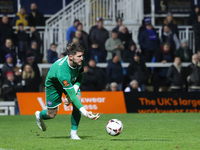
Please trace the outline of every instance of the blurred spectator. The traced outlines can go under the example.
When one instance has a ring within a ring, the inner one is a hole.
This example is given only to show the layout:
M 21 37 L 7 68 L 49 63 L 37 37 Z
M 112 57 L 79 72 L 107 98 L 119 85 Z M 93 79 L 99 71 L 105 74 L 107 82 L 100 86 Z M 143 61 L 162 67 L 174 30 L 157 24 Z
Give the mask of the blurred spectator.
M 37 6 L 36 3 L 31 3 L 30 8 L 31 11 L 28 16 L 29 26 L 45 26 L 45 20 L 43 14 L 37 10 Z
M 41 37 L 40 39 L 40 35 L 35 26 L 31 26 L 30 29 L 31 34 L 30 41 L 30 42 L 35 41 L 36 41 L 39 49 L 40 49 L 42 42 Z
M 12 55 L 11 54 L 7 54 L 5 57 L 6 62 L 3 66 L 1 70 L 1 75 L 2 81 L 5 81 L 6 79 L 6 73 L 10 71 L 14 74 L 14 69 L 15 67 L 13 63 Z
M 89 68 L 93 73 L 94 71 L 95 76 L 97 80 L 96 86 L 95 90 L 96 88 L 96 91 L 101 91 L 105 89 L 106 85 L 106 75 L 104 71 L 100 68 L 96 66 L 96 61 L 92 59 L 88 62 Z
M 36 41 L 32 41 L 31 43 L 31 47 L 27 52 L 27 54 L 31 53 L 34 57 L 35 58 L 35 62 L 38 63 L 42 63 L 42 56 L 40 52 L 40 51 L 37 46 L 37 42 Z
M 141 26 L 139 27 L 138 36 L 138 41 L 139 41 L 141 33 L 146 30 L 146 24 L 151 24 L 151 18 L 147 17 L 143 19 L 142 22 Z
M 119 31 L 120 27 L 124 24 L 121 22 L 123 22 L 122 18 L 118 17 L 116 20 L 117 25 L 116 25 L 115 29 L 114 27 L 112 31 L 120 32 Z
M 123 72 L 122 67 L 120 60 L 120 56 L 118 54 L 114 53 L 113 52 L 113 57 L 112 59 L 108 61 L 108 65 L 106 71 L 108 85 L 109 84 L 112 82 L 116 82 L 118 84 L 118 88 L 121 92 L 122 88 L 123 76 Z
M 75 38 L 79 39 L 79 44 L 85 48 L 86 50 L 87 45 L 87 41 L 86 44 L 83 38 L 82 33 L 82 32 L 78 30 L 77 31 L 76 30 L 74 34 L 74 32 L 72 33 L 69 41 L 68 44 L 73 42 L 74 37 Z
M 101 50 L 102 56 L 103 54 L 105 59 L 106 54 L 105 47 L 105 43 L 108 38 L 109 38 L 109 34 L 107 30 L 103 27 L 103 21 L 101 18 L 98 22 L 98 25 L 97 23 L 96 27 L 93 28 L 91 33 L 90 36 L 90 40 L 92 41 L 96 40 L 98 44 L 99 48 Z
M 140 88 L 138 83 L 137 80 L 133 80 L 131 81 L 129 86 L 125 88 L 124 92 L 141 92 L 141 88 Z
M 38 86 L 40 86 L 35 83 L 39 83 L 40 82 L 36 80 L 39 80 L 35 77 L 35 73 L 31 65 L 27 64 L 24 66 L 24 69 L 22 73 L 22 80 L 23 92 L 38 92 Z
M 180 47 L 180 43 L 178 38 L 177 38 L 176 34 L 172 32 L 168 25 L 164 25 L 163 27 L 163 31 L 161 39 L 161 43 L 168 43 L 170 44 L 171 52 L 173 52 L 173 54 L 176 50 L 177 49 Z
M 118 84 L 116 82 L 112 82 L 111 84 L 110 82 L 109 88 L 110 86 L 109 91 L 114 91 L 112 92 L 119 91 L 118 88 Z
M 97 90 L 96 85 L 97 87 L 97 82 L 98 80 L 95 74 L 95 72 L 86 65 L 85 67 L 84 65 L 84 78 L 80 88 L 82 92 L 83 91 L 95 91 Z
M 61 53 L 59 58 L 62 58 L 66 56 L 67 54 L 68 53 L 64 52 L 62 53 Z
M 105 60 L 105 58 L 102 52 L 99 48 L 98 44 L 96 40 L 95 40 L 91 42 L 91 47 L 89 49 L 89 57 L 90 59 L 94 59 L 95 61 L 99 63 L 100 62 L 104 62 Z
M 79 38 L 75 37 L 73 38 L 71 43 L 79 43 L 80 43 Z M 67 45 L 70 44 L 70 43 L 69 41 Z
M 164 20 L 164 25 L 168 25 L 172 32 L 176 34 L 176 35 L 179 39 L 179 32 L 178 28 L 176 24 L 176 22 L 173 18 L 173 14 L 170 12 L 168 12 L 167 16 Z
M 196 5 L 194 6 L 194 10 L 192 10 L 189 17 L 188 18 L 187 23 L 188 25 L 192 25 L 197 22 L 197 17 L 200 11 L 199 12 L 199 7 L 200 6 Z
M 72 33 L 76 31 L 77 29 L 76 30 L 78 23 L 79 25 L 79 20 L 77 19 L 75 19 L 73 25 L 72 26 L 68 28 L 66 35 L 66 39 L 69 43 L 70 38 Z
M 149 76 L 148 74 L 149 74 L 147 69 L 145 63 L 141 61 L 140 56 L 136 53 L 132 58 L 133 60 L 128 67 L 127 71 L 127 75 L 125 76 L 127 76 L 126 81 L 127 79 L 126 83 L 130 83 L 130 81 L 135 80 L 137 80 L 140 88 L 141 88 L 142 91 L 145 91 L 146 86 L 145 85 L 147 81 Z
M 185 39 L 184 38 L 181 42 L 181 47 L 175 51 L 175 56 L 180 57 L 182 62 L 191 62 L 192 52 L 193 51 L 189 48 L 188 43 L 189 42 Z
M 4 80 L 4 81 L 2 85 L 2 92 L 3 100 L 6 101 L 15 101 L 16 99 L 16 92 L 20 92 L 22 90 L 22 86 L 20 82 L 16 81 L 14 75 L 12 71 L 10 71 L 6 73 L 6 78 L 8 79 Z
M 200 14 L 198 14 L 197 21 L 197 22 L 193 24 L 193 28 L 195 37 L 195 52 L 200 51 L 200 41 L 199 43 L 200 39 Z
M 124 49 L 127 50 L 128 49 L 128 45 L 131 40 L 132 40 L 132 36 L 128 31 L 127 27 L 123 25 L 121 27 L 120 25 L 118 37 L 121 41 L 124 46 Z
M 171 88 L 170 86 L 171 90 L 171 91 L 176 92 L 184 91 L 183 90 L 184 82 L 183 69 L 181 65 L 181 58 L 179 57 L 175 57 L 173 65 L 171 65 L 167 73 L 167 78 L 170 82 Z
M 124 47 L 121 41 L 118 37 L 118 32 L 117 32 L 113 30 L 112 33 L 111 37 L 110 38 L 106 40 L 105 47 L 107 51 L 107 55 L 106 59 L 107 61 L 111 59 L 112 59 L 112 54 L 115 53 L 118 55 L 119 55 L 121 61 L 121 51 L 125 50 L 124 49 Z
M 8 17 L 5 15 L 2 17 L 2 21 L 0 25 L 0 47 L 3 46 L 4 42 L 5 44 L 6 39 L 13 39 L 14 38 L 13 35 L 14 37 L 12 27 L 10 26 Z
M 189 91 L 192 92 L 200 92 L 200 63 L 198 57 L 197 53 L 196 55 L 195 53 L 192 57 L 192 64 L 188 66 L 190 67 L 186 68 L 189 70 L 187 71 L 189 75 L 188 75 L 187 79 L 189 86 Z
M 22 73 L 24 70 L 24 66 L 27 64 L 31 65 L 31 67 L 32 67 L 35 74 L 35 78 L 37 79 L 37 82 L 34 83 L 37 85 L 37 91 L 39 91 L 40 83 L 41 83 L 41 79 L 39 67 L 38 66 L 36 61 L 35 63 L 35 58 L 33 54 L 32 53 L 28 53 L 27 56 L 26 62 L 23 63 L 22 68 Z
M 29 47 L 29 44 L 30 40 L 29 35 L 25 32 L 24 27 L 25 26 L 21 23 L 20 25 L 19 23 L 19 32 L 18 30 L 17 35 L 18 51 L 18 58 L 22 61 L 20 62 L 24 62 L 26 57 L 26 53 Z
M 148 22 L 144 25 L 146 25 L 146 29 L 141 33 L 139 41 L 140 46 L 143 51 L 141 52 L 143 53 L 145 57 L 145 61 L 147 62 L 151 62 L 154 54 L 155 52 L 158 48 L 160 43 L 159 40 L 158 35 L 157 35 L 155 30 L 153 28 L 152 24 L 149 22 Z
M 18 27 L 20 25 L 18 24 L 23 24 L 25 27 L 28 26 L 28 19 L 25 8 L 23 7 L 21 7 L 20 10 L 13 19 L 12 24 L 12 26 L 14 26 Z
M 2 48 L 0 52 L 1 56 L 0 55 L 1 59 L 0 62 L 3 63 L 5 63 L 5 57 L 7 54 L 11 54 L 12 58 L 13 65 L 14 64 L 16 64 L 16 51 L 14 46 L 13 45 L 12 39 L 6 39 L 5 44 Z
M 168 68 L 164 67 L 160 68 L 154 68 L 153 80 L 154 84 L 154 91 L 158 91 L 159 87 L 167 87 L 168 85 L 167 76 Z M 170 45 L 168 43 L 164 43 L 161 47 L 161 48 L 156 51 L 155 56 L 155 62 L 160 62 L 164 64 L 168 62 L 172 62 L 174 58 L 173 53 L 170 52 Z
M 53 42 L 50 46 L 50 48 L 47 52 L 47 62 L 49 63 L 53 63 L 58 60 L 58 55 L 56 51 L 57 45 L 54 43 Z

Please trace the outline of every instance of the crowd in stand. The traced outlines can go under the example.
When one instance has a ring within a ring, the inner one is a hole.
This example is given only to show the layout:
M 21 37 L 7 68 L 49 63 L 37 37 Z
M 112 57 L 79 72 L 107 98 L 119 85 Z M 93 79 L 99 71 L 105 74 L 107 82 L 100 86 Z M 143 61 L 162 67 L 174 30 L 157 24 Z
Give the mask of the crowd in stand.
M 66 39 L 68 43 L 78 43 L 84 47 L 85 51 L 84 55 L 86 62 L 84 69 L 84 79 L 80 89 L 83 91 L 100 91 L 105 90 L 116 91 L 135 92 L 148 91 L 146 85 L 151 81 L 155 91 L 168 91 L 168 86 L 173 91 L 200 91 L 200 64 L 199 60 L 200 56 L 200 16 L 198 6 L 195 6 L 194 12 L 189 15 L 188 24 L 193 26 L 195 37 L 195 53 L 188 47 L 188 39 L 180 40 L 177 25 L 172 13 L 168 13 L 163 22 L 161 38 L 159 37 L 149 18 L 144 18 L 143 23 L 139 29 L 138 38 L 140 49 L 137 46 L 126 26 L 121 18 L 116 18 L 116 27 L 112 30 L 111 34 L 104 27 L 103 18 L 98 17 L 95 25 L 91 27 L 88 34 L 83 29 L 83 25 L 80 21 L 76 19 L 73 24 L 66 32 Z M 6 15 L 2 17 L 2 21 L 0 25 L 0 63 L 4 64 L 1 71 L 2 97 L 6 101 L 16 98 L 16 92 L 20 91 L 27 92 L 36 92 L 40 91 L 41 77 L 37 63 L 42 63 L 43 57 L 42 52 L 40 51 L 42 43 L 38 32 L 34 26 L 44 26 L 44 19 L 43 14 L 37 11 L 37 5 L 33 2 L 30 7 L 32 11 L 27 15 L 23 6 L 14 18 L 11 26 Z M 59 57 L 56 51 L 57 47 L 57 43 L 52 43 L 47 51 L 47 63 L 53 63 L 58 59 L 63 57 L 67 54 L 64 51 Z M 158 62 L 162 63 L 173 62 L 173 65 L 169 68 L 154 68 L 148 69 L 144 62 Z M 107 68 L 104 70 L 96 66 L 96 63 L 107 62 Z M 185 68 L 181 67 L 181 62 L 191 62 L 191 65 Z M 127 69 L 123 68 L 121 64 L 128 61 L 130 64 Z M 31 37 L 27 33 L 26 26 L 30 26 Z M 17 26 L 15 35 L 12 26 Z M 21 62 L 22 67 L 18 66 Z

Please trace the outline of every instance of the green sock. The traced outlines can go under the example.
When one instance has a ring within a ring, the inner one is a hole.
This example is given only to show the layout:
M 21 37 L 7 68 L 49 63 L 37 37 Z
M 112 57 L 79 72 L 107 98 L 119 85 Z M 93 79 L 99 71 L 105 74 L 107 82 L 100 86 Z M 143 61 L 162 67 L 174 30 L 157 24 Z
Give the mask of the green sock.
M 45 109 L 46 110 L 42 110 L 40 113 L 40 118 L 44 120 L 51 119 L 47 114 L 47 110 Z
M 78 128 L 79 123 L 81 116 L 81 114 L 79 110 L 77 109 L 73 109 L 73 111 L 71 117 L 71 130 L 77 130 Z

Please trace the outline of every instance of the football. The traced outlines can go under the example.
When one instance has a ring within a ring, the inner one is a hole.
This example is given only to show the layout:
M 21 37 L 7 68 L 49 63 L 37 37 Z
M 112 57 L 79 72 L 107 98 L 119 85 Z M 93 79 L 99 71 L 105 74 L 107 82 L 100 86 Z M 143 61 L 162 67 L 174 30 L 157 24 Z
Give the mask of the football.
M 115 136 L 119 135 L 122 131 L 123 129 L 123 125 L 121 121 L 117 119 L 113 119 L 109 120 L 106 126 L 107 133 L 110 135 Z

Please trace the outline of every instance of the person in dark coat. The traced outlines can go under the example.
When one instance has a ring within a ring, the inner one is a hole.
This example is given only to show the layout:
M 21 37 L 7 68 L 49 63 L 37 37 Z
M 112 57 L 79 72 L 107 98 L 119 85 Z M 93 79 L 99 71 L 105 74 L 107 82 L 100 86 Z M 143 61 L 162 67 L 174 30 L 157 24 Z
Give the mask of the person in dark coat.
M 28 16 L 28 22 L 29 26 L 45 26 L 45 20 L 43 14 L 37 10 L 37 6 L 36 3 L 32 3 L 30 6 L 30 9 L 31 11 Z
M 36 41 L 39 49 L 40 49 L 42 44 L 42 39 L 41 41 L 40 35 L 35 26 L 31 26 L 30 29 L 31 33 L 30 42 L 35 41 Z
M 188 45 L 188 41 L 185 39 L 184 39 L 180 42 L 182 43 L 180 48 L 175 51 L 175 56 L 176 56 L 181 58 L 181 62 L 191 62 L 192 55 L 192 51 L 189 47 Z
M 154 54 L 155 52 L 159 47 L 160 42 L 157 33 L 156 35 L 156 31 L 154 30 L 152 25 L 151 22 L 148 22 L 144 25 L 146 25 L 146 29 L 141 33 L 139 41 L 140 46 L 143 51 L 141 52 L 144 54 L 145 58 L 145 62 L 151 62 Z
M 14 38 L 13 29 L 12 31 L 12 26 L 10 26 L 8 17 L 5 15 L 2 17 L 2 21 L 0 25 L 0 46 L 3 46 L 7 38 L 8 39 L 13 39 Z
M 102 55 L 104 55 L 106 59 L 106 55 L 105 44 L 106 41 L 109 37 L 109 33 L 103 26 L 103 20 L 101 20 L 103 19 L 99 20 L 97 25 L 93 30 L 90 35 L 90 40 L 92 41 L 96 40 L 98 43 L 99 48 L 101 51 Z
M 97 80 L 95 87 L 96 91 L 101 91 L 105 89 L 107 81 L 106 83 L 106 75 L 104 71 L 100 68 L 96 66 L 96 61 L 92 59 L 90 60 L 89 60 L 88 64 L 90 71 L 94 72 L 95 76 Z
M 129 43 L 132 39 L 132 34 L 129 33 L 127 27 L 123 25 L 121 25 L 119 29 L 118 37 L 121 41 L 124 47 L 124 50 L 127 50 L 128 48 Z
M 195 52 L 200 51 L 200 41 L 199 43 L 200 39 L 200 14 L 198 14 L 198 18 L 196 19 L 198 19 L 196 23 L 193 24 L 193 29 L 195 37 Z
M 108 61 L 108 65 L 106 70 L 107 82 L 109 84 L 113 82 L 116 82 L 118 86 L 118 88 L 121 92 L 122 88 L 123 76 L 123 71 L 121 63 L 119 60 L 120 60 L 120 56 L 118 54 L 114 53 L 113 52 L 113 57 L 112 59 Z
M 16 60 L 17 62 L 16 57 L 16 50 L 14 46 L 13 45 L 12 39 L 6 39 L 5 44 L 2 48 L 0 52 L 0 63 L 5 63 L 5 57 L 8 53 L 9 54 L 11 55 L 13 60 L 13 64 L 16 64 Z
M 97 89 L 96 87 L 98 79 L 97 78 L 95 74 L 95 72 L 86 65 L 85 67 L 84 65 L 84 76 L 83 81 L 80 87 L 81 91 L 96 91 Z
M 34 55 L 35 61 L 35 62 L 40 63 L 42 63 L 42 53 L 41 55 L 40 51 L 37 46 L 37 42 L 36 41 L 32 41 L 31 43 L 31 47 L 30 48 L 27 52 L 27 54 L 32 53 L 33 57 Z
M 56 51 L 57 45 L 54 43 L 53 42 L 50 46 L 50 48 L 47 52 L 47 62 L 49 63 L 53 63 L 58 60 L 58 55 Z
M 179 57 L 175 57 L 173 65 L 170 66 L 167 73 L 167 79 L 169 80 L 171 87 L 170 86 L 171 91 L 176 92 L 178 92 L 183 91 L 183 87 L 185 83 L 184 78 L 182 65 L 181 67 L 181 58 Z
M 197 22 L 198 22 L 197 17 L 199 13 L 200 12 L 199 7 L 198 5 L 195 5 L 193 10 L 191 11 L 189 16 L 187 22 L 188 25 L 192 25 Z
M 168 86 L 168 82 L 167 77 L 168 68 L 164 67 L 165 68 L 161 67 L 163 68 L 154 68 L 153 76 L 154 90 L 155 91 L 159 91 L 157 90 L 161 87 L 166 87 Z M 168 43 L 164 43 L 160 48 L 160 49 L 157 50 L 155 54 L 155 62 L 159 62 L 164 64 L 168 62 L 173 62 L 174 57 L 173 53 L 170 52 L 170 45 Z
M 141 88 L 142 91 L 145 91 L 145 86 L 149 76 L 148 74 L 149 74 L 145 64 L 142 60 L 141 62 L 140 56 L 136 53 L 133 57 L 132 60 L 133 58 L 133 60 L 128 67 L 127 72 L 127 76 L 126 74 L 127 78 L 125 79 L 127 79 L 126 83 L 130 83 L 133 80 L 137 80 L 140 88 Z

